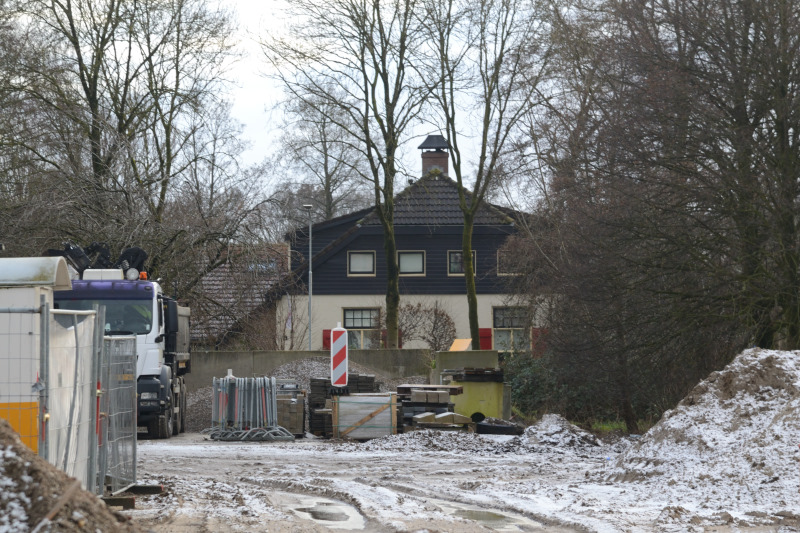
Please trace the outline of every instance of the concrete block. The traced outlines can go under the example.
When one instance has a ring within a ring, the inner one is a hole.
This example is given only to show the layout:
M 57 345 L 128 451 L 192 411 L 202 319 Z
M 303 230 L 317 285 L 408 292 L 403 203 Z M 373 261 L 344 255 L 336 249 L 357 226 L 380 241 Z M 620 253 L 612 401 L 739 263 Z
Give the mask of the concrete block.
M 452 413 L 452 417 L 453 423 L 458 424 L 466 424 L 471 423 L 473 422 L 471 418 L 460 414 L 454 413 Z
M 436 416 L 433 412 L 425 412 L 415 415 L 413 418 L 414 423 L 430 423 L 435 422 Z
M 428 402 L 427 395 L 426 391 L 422 390 L 418 390 L 412 389 L 411 394 L 411 401 L 413 402 L 424 403 Z
M 453 424 L 453 417 L 454 413 L 448 412 L 444 412 L 446 413 L 442 413 L 435 415 L 434 423 L 449 424 Z

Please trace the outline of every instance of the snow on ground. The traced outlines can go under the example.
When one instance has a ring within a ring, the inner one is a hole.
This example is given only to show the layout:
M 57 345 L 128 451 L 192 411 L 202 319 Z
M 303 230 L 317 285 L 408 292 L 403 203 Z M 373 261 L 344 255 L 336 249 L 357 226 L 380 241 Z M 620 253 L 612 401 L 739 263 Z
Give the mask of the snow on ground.
M 200 434 L 188 434 L 165 441 L 139 441 L 139 481 L 165 484 L 165 494 L 137 497 L 137 510 L 127 512 L 142 528 L 154 531 L 432 531 L 544 531 L 653 532 L 800 531 L 800 352 L 747 350 L 723 370 L 710 375 L 645 435 L 608 445 L 556 415 L 548 415 L 519 436 L 480 435 L 462 432 L 419 431 L 357 443 L 310 438 L 287 443 L 229 443 L 208 441 Z M 0 472 L 0 485 L 12 495 L 14 490 Z
M 160 505 L 157 500 L 143 501 L 133 517 L 155 531 L 172 531 L 189 521 L 212 530 L 222 519 L 230 531 L 245 531 L 257 522 L 270 531 L 328 531 L 334 529 L 377 531 L 585 531 L 611 532 L 800 531 L 800 466 L 798 462 L 800 435 L 800 352 L 748 350 L 722 371 L 710 375 L 645 435 L 608 445 L 556 415 L 548 415 L 517 437 L 427 430 L 388 436 L 363 443 L 304 439 L 291 443 L 242 444 L 204 441 L 200 434 L 169 441 L 146 441 L 140 447 L 140 474 L 168 486 L 172 504 Z M 212 490 L 217 497 L 203 497 L 202 492 Z M 236 503 L 226 508 L 227 498 Z M 246 517 L 234 522 L 232 516 Z

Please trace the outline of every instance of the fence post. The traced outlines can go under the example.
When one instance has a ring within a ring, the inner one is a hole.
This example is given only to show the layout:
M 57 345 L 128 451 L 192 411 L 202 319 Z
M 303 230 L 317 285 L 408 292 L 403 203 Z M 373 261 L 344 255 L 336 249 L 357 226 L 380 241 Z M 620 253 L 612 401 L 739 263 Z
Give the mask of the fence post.
M 90 424 L 88 470 L 88 481 L 94 485 L 85 489 L 102 496 L 104 482 L 97 479 L 98 465 L 98 448 L 99 412 L 98 405 L 100 390 L 100 360 L 102 356 L 102 335 L 104 329 L 101 325 L 101 312 L 95 304 L 94 309 L 94 323 L 92 340 L 91 385 L 92 391 L 90 405 Z
M 39 344 L 40 354 L 39 372 L 40 382 L 42 386 L 39 391 L 39 409 L 40 417 L 39 421 L 40 443 L 38 452 L 41 457 L 49 462 L 49 422 L 48 403 L 50 382 L 49 379 L 49 322 L 50 308 L 45 295 L 40 295 L 40 340 Z

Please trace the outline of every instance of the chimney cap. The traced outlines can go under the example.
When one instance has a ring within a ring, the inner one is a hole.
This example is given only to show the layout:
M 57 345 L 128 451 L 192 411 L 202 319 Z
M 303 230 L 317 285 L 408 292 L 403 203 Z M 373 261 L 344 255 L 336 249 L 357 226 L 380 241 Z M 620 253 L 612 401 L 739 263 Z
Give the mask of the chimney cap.
M 417 149 L 440 150 L 448 150 L 449 148 L 448 142 L 446 140 L 442 135 L 428 135 L 424 141 Z

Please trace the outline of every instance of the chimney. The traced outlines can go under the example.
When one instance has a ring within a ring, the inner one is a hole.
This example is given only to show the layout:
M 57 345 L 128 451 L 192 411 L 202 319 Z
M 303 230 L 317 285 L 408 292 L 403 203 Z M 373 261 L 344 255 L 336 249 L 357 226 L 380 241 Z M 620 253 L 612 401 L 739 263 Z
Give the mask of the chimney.
M 448 175 L 449 150 L 449 146 L 445 138 L 440 135 L 429 135 L 425 140 L 418 148 L 422 150 L 422 176 L 426 175 L 433 170 L 438 169 L 444 176 Z

